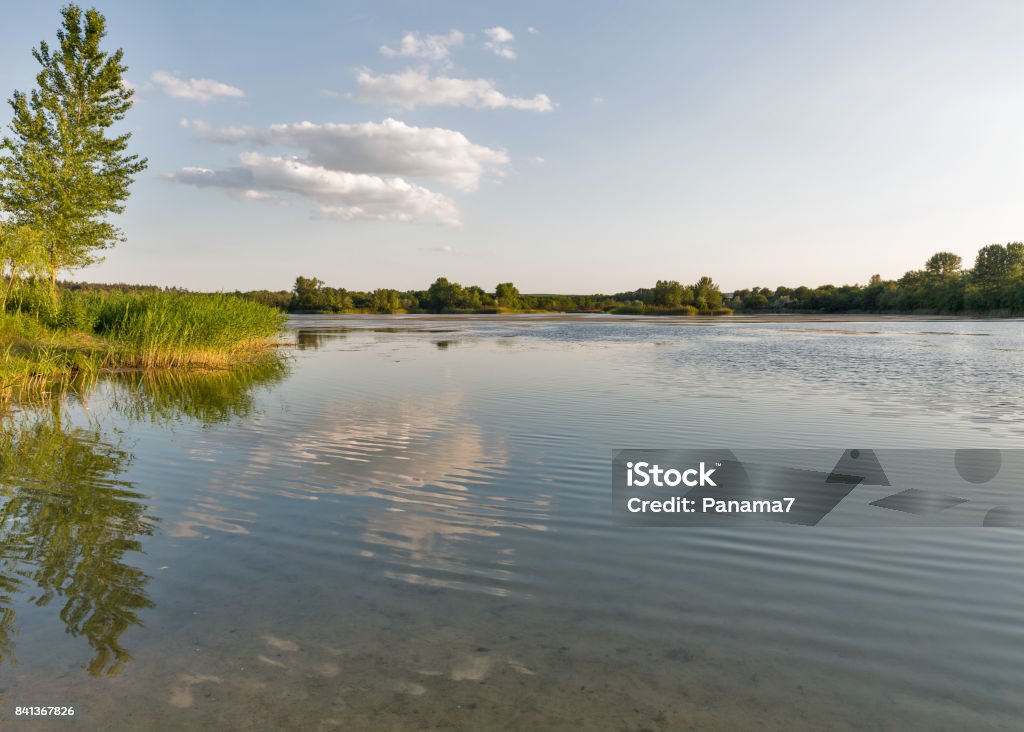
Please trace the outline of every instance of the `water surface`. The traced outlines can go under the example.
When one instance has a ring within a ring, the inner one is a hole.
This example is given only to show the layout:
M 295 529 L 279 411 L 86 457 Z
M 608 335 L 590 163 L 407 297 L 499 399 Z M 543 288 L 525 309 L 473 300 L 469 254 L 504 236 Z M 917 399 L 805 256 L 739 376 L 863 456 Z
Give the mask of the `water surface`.
M 75 400 L 6 415 L 0 437 L 0 724 L 18 729 L 587 729 L 606 730 L 766 729 L 1012 730 L 1024 719 L 1024 531 L 974 528 L 888 528 L 640 529 L 615 527 L 610 514 L 610 451 L 627 447 L 1024 447 L 1024 325 L 1019 321 L 752 322 L 478 317 L 305 317 L 291 321 L 284 362 L 225 374 L 118 375 Z M 75 706 L 74 720 L 16 719 L 15 705 Z

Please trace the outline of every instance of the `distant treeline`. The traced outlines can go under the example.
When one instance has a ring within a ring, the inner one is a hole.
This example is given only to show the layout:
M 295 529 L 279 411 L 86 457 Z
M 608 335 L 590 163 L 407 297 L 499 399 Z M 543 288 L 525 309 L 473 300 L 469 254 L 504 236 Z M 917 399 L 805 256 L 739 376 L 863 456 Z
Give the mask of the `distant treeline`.
M 346 312 L 387 313 L 483 313 L 545 311 L 556 312 L 603 312 L 619 314 L 727 314 L 738 312 L 844 313 L 851 312 L 1024 314 L 1024 243 L 986 245 L 978 252 L 973 268 L 965 269 L 960 256 L 942 251 L 927 259 L 923 269 L 910 271 L 897 280 L 884 280 L 875 274 L 866 285 L 831 285 L 745 289 L 723 294 L 714 280 L 705 276 L 688 285 L 675 280 L 660 280 L 652 287 L 613 294 L 568 295 L 520 293 L 512 282 L 500 283 L 491 292 L 477 286 L 463 286 L 440 276 L 427 290 L 378 289 L 366 292 L 332 287 L 317 278 L 298 277 L 292 290 L 238 292 L 241 296 L 294 313 L 339 313 Z M 61 283 L 65 289 L 139 290 L 161 288 Z
M 1012 242 L 1005 245 L 993 244 L 983 247 L 978 252 L 972 269 L 964 269 L 961 257 L 949 252 L 937 252 L 926 261 L 923 269 L 909 271 L 897 280 L 884 280 L 878 275 L 873 276 L 867 285 L 824 285 L 816 288 L 802 287 L 755 288 L 735 291 L 726 301 L 726 306 L 747 311 L 840 313 L 844 312 L 941 313 L 947 314 L 970 313 L 1024 314 L 1024 243 Z
M 702 277 L 690 286 L 675 280 L 659 280 L 654 286 L 610 295 L 600 294 L 581 295 L 521 294 L 513 283 L 501 283 L 491 292 L 477 286 L 463 286 L 440 277 L 426 290 L 378 289 L 368 293 L 331 287 L 316 278 L 298 277 L 291 291 L 252 291 L 239 294 L 290 312 L 453 312 L 553 311 L 558 312 L 605 312 L 621 314 L 728 314 L 732 312 L 797 312 L 836 313 L 852 312 L 931 313 L 1024 313 L 1024 244 L 1015 242 L 1004 245 L 992 244 L 979 250 L 972 269 L 965 269 L 960 255 L 942 251 L 929 258 L 921 270 L 914 270 L 895 280 L 884 280 L 877 274 L 865 285 L 832 285 L 744 289 L 724 294 L 710 277 Z
M 499 283 L 492 292 L 475 285 L 464 286 L 441 276 L 425 290 L 402 291 L 383 288 L 368 292 L 355 291 L 328 286 L 317 278 L 298 277 L 291 291 L 255 291 L 240 293 L 244 296 L 295 313 L 365 312 L 388 313 L 406 312 L 417 313 L 475 313 L 527 311 L 578 312 L 645 312 L 649 310 L 670 311 L 682 314 L 728 314 L 720 288 L 708 277 L 702 277 L 694 285 L 684 286 L 677 282 L 659 282 L 653 290 L 639 290 L 611 295 L 598 294 L 588 295 L 524 294 L 511 282 Z

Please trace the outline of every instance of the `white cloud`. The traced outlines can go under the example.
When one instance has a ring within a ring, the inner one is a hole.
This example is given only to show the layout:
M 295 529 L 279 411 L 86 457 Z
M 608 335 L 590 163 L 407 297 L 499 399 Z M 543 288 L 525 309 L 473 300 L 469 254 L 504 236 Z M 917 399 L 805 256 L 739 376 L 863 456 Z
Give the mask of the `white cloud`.
M 389 57 L 401 57 L 420 58 L 432 61 L 441 61 L 448 58 L 451 48 L 462 44 L 466 36 L 455 28 L 446 35 L 432 35 L 422 36 L 416 33 L 405 33 L 397 47 L 382 46 L 378 49 L 382 55 Z
M 221 142 L 284 146 L 304 150 L 303 161 L 332 170 L 372 174 L 433 178 L 467 191 L 476 190 L 482 176 L 489 170 L 496 170 L 510 161 L 505 152 L 470 142 L 461 132 L 442 128 L 419 128 L 391 118 L 378 123 L 370 122 L 356 124 L 310 123 L 277 124 L 263 130 L 241 127 L 215 129 L 206 122 L 183 120 L 181 125 L 194 129 L 205 139 Z
M 275 193 L 294 195 L 312 202 L 320 215 L 341 220 L 368 220 L 410 222 L 428 220 L 448 226 L 459 226 L 460 221 L 453 201 L 448 197 L 410 183 L 399 177 L 384 177 L 330 170 L 289 157 L 267 156 L 248 151 L 240 156 L 240 166 L 219 170 L 200 168 L 185 168 L 166 177 L 171 180 L 200 187 L 220 188 L 249 200 L 276 199 Z
M 514 40 L 514 36 L 510 31 L 505 28 L 500 26 L 496 26 L 485 30 L 484 32 L 492 42 L 499 43 L 508 43 Z
M 505 58 L 510 60 L 514 60 L 518 57 L 515 51 L 509 48 L 505 47 L 492 47 L 491 50 L 497 55 Z
M 485 47 L 497 55 L 510 60 L 517 59 L 517 54 L 510 46 L 511 42 L 515 39 L 514 35 L 504 27 L 496 26 L 485 30 L 484 32 L 488 39 L 485 43 Z
M 243 126 L 216 128 L 209 123 L 202 120 L 183 119 L 178 123 L 182 127 L 195 130 L 202 138 L 208 141 L 230 143 L 248 142 L 260 133 L 254 128 Z
M 538 164 L 544 164 L 546 159 L 542 156 L 537 155 L 539 156 L 535 156 L 531 159 L 533 163 Z
M 362 69 L 357 74 L 357 99 L 366 102 L 382 102 L 409 108 L 420 106 L 461 106 L 475 108 L 506 108 L 539 111 L 551 111 L 555 106 L 546 94 L 537 94 L 531 99 L 506 96 L 497 90 L 491 81 L 484 79 L 463 79 L 440 76 L 431 77 L 427 72 L 410 69 L 394 74 L 374 75 L 370 70 Z
M 151 75 L 151 80 L 161 91 L 170 96 L 206 102 L 216 97 L 224 97 L 241 98 L 245 96 L 244 92 L 240 89 L 211 79 L 183 79 L 173 74 L 159 70 Z
M 247 189 L 240 194 L 241 198 L 248 201 L 253 201 L 276 204 L 285 207 L 289 206 L 291 202 L 286 198 L 270 194 L 266 192 L 255 189 Z
M 528 26 L 528 32 L 531 34 L 536 34 L 540 32 L 539 29 L 536 28 L 532 26 Z

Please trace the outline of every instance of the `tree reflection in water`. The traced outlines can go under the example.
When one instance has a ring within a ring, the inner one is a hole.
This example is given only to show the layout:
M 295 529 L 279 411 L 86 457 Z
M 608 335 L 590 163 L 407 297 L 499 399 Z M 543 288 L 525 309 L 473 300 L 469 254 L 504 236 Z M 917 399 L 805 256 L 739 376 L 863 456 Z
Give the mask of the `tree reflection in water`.
M 129 626 L 142 626 L 141 611 L 154 606 L 146 593 L 151 577 L 133 564 L 133 552 L 143 552 L 141 538 L 152 534 L 158 519 L 147 513 L 146 496 L 122 476 L 133 458 L 117 438 L 112 440 L 94 419 L 86 426 L 66 424 L 63 402 L 55 400 L 49 407 L 0 415 L 0 664 L 15 662 L 16 619 L 15 596 L 24 593 L 37 608 L 61 602 L 60 616 L 70 636 L 84 636 L 95 652 L 87 670 L 93 675 L 116 675 L 132 657 L 119 641 Z M 285 362 L 277 360 L 226 372 L 121 374 L 110 378 L 113 411 L 134 420 L 157 421 L 192 418 L 208 426 L 251 412 L 254 388 L 279 381 L 287 371 Z
M 58 598 L 64 603 L 59 614 L 71 636 L 84 636 L 96 652 L 88 671 L 94 675 L 117 673 L 130 656 L 118 641 L 128 627 L 141 623 L 137 612 L 153 605 L 144 592 L 150 576 L 125 561 L 127 553 L 141 550 L 140 537 L 152 533 L 154 522 L 131 483 L 118 478 L 132 457 L 123 449 L 105 441 L 98 427 L 64 427 L 59 406 L 47 413 L 24 414 L 9 418 L 0 434 L 0 566 L 3 590 L 3 625 L 0 629 L 0 651 L 5 659 L 12 657 L 15 614 L 11 596 L 17 591 L 29 591 L 30 582 L 38 592 L 29 598 L 36 606 L 46 606 Z

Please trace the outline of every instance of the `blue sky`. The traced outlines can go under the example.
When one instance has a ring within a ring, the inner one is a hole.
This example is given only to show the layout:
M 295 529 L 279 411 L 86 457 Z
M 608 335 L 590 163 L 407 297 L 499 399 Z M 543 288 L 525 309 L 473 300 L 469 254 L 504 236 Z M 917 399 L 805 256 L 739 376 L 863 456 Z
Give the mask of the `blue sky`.
M 75 274 L 77 279 L 180 285 L 198 289 L 288 289 L 299 273 L 352 289 L 424 287 L 438 275 L 490 288 L 509 279 L 529 292 L 616 292 L 670 278 L 689 282 L 708 273 L 725 288 L 866 281 L 875 272 L 891 278 L 918 266 L 934 251 L 952 250 L 971 262 L 980 245 L 1024 239 L 1024 93 L 1022 89 L 1024 5 L 1018 2 L 684 3 L 185 2 L 105 2 L 98 5 L 109 23 L 108 46 L 122 46 L 138 100 L 127 121 L 136 151 L 150 158 L 120 223 L 127 237 L 102 264 Z M 0 28 L 0 94 L 33 86 L 32 46 L 55 37 L 60 1 L 13 4 Z

